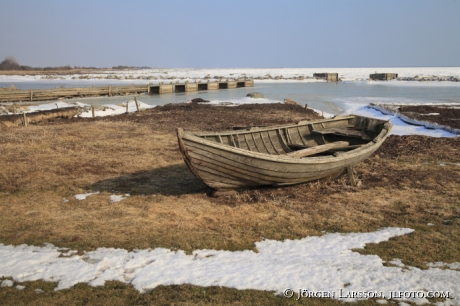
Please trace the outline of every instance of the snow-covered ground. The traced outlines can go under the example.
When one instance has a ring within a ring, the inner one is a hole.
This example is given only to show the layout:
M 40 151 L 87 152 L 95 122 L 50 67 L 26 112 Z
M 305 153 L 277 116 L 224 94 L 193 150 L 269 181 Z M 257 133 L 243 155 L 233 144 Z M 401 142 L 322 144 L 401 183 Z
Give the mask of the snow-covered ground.
M 92 112 L 91 105 L 79 102 L 68 102 L 58 101 L 56 102 L 40 104 L 40 105 L 23 106 L 19 108 L 19 112 L 31 113 L 33 112 L 64 108 L 77 106 L 81 108 L 83 112 L 78 116 L 87 118 L 92 117 Z M 126 113 L 126 106 L 128 106 L 128 112 L 133 112 L 137 111 L 136 101 L 132 100 L 128 100 L 117 105 L 113 104 L 107 104 L 98 106 L 94 109 L 94 113 L 95 117 L 100 117 L 118 115 Z M 149 105 L 138 100 L 138 105 L 140 110 L 151 108 L 156 106 Z M 13 113 L 9 112 L 7 113 L 11 115 Z
M 369 107 L 369 105 L 364 106 L 358 103 L 347 103 L 347 111 L 343 112 L 343 114 L 352 114 L 364 116 L 366 117 L 377 118 L 390 121 L 393 126 L 391 131 L 391 135 L 424 135 L 434 137 L 456 137 L 460 133 L 451 133 L 454 132 L 459 132 L 446 127 L 442 127 L 432 124 L 425 124 L 412 119 L 410 122 L 402 120 L 398 114 L 392 115 L 380 111 L 374 108 Z
M 129 251 L 121 249 L 101 248 L 83 255 L 75 255 L 75 251 L 57 248 L 49 243 L 43 247 L 23 245 L 15 246 L 6 246 L 0 243 L 0 257 L 2 261 L 0 268 L 0 277 L 11 278 L 2 282 L 1 286 L 21 286 L 20 282 L 39 280 L 58 282 L 56 290 L 69 288 L 79 283 L 87 283 L 92 286 L 102 286 L 107 281 L 113 280 L 131 284 L 140 292 L 146 292 L 160 285 L 183 284 L 191 284 L 201 286 L 222 286 L 239 289 L 251 289 L 271 291 L 297 300 L 299 290 L 303 296 L 312 295 L 349 301 L 371 297 L 410 301 L 420 304 L 429 302 L 426 298 L 432 295 L 448 295 L 448 302 L 460 306 L 460 277 L 459 264 L 428 263 L 431 268 L 424 270 L 404 265 L 400 260 L 394 259 L 386 265 L 377 255 L 361 255 L 350 250 L 363 247 L 369 243 L 378 243 L 394 237 L 411 233 L 413 229 L 403 228 L 385 228 L 375 232 L 346 234 L 332 233 L 317 237 L 308 237 L 298 240 L 289 240 L 281 241 L 265 240 L 256 243 L 257 253 L 251 250 L 234 252 L 210 250 L 195 250 L 190 256 L 181 251 L 173 251 L 163 248 Z
M 372 68 L 232 68 L 190 68 L 170 69 L 162 68 L 135 70 L 129 70 L 115 71 L 109 70 L 94 74 L 48 76 L 44 75 L 26 76 L 0 76 L 0 81 L 26 81 L 51 79 L 72 80 L 118 80 L 130 82 L 137 80 L 144 82 L 147 80 L 153 82 L 176 80 L 195 80 L 229 78 L 241 78 L 246 77 L 268 82 L 303 82 L 320 81 L 313 79 L 313 74 L 326 72 L 331 73 L 338 73 L 339 77 L 344 81 L 357 81 L 368 80 L 370 74 L 377 73 L 397 73 L 400 79 L 412 79 L 416 81 L 445 80 L 453 80 L 449 78 L 460 79 L 460 67 L 386 67 L 384 68 L 374 67 Z

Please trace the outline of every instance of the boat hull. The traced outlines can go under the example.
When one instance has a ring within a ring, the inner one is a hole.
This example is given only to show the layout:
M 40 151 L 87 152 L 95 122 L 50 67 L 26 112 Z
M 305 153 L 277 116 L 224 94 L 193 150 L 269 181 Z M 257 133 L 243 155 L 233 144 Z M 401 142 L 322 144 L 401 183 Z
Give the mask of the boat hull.
M 314 140 L 318 143 L 317 137 L 312 134 L 312 128 L 316 124 L 333 123 L 338 121 L 324 120 L 297 125 L 271 127 L 240 132 L 206 133 L 188 133 L 178 128 L 179 148 L 189 169 L 200 179 L 211 188 L 218 190 L 224 190 L 263 186 L 277 186 L 303 183 L 329 177 L 335 177 L 345 172 L 346 168 L 355 165 L 368 157 L 377 150 L 388 135 L 391 127 L 388 123 L 383 123 L 382 127 L 371 141 L 361 145 L 356 149 L 344 152 L 338 151 L 331 155 L 300 158 L 292 157 L 286 144 L 287 140 L 292 140 L 293 128 L 303 132 L 294 133 L 303 137 L 302 142 L 307 143 Z M 251 148 L 249 141 L 239 141 L 237 137 L 245 140 L 254 138 L 254 147 L 260 150 L 254 150 L 243 148 L 242 142 Z M 350 117 L 346 117 L 343 122 L 350 123 Z M 225 145 L 225 136 L 230 140 Z M 206 139 L 215 137 L 218 141 Z M 277 153 L 268 154 L 269 150 Z M 259 151 L 267 151 L 263 153 Z

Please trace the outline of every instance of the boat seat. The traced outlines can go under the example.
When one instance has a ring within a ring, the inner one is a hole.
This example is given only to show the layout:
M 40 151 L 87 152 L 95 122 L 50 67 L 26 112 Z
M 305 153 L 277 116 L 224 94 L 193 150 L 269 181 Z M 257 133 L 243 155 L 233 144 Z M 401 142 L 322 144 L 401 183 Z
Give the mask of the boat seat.
M 290 152 L 285 155 L 298 158 L 309 156 L 328 151 L 329 150 L 337 148 L 343 148 L 349 146 L 349 143 L 345 141 L 340 141 L 336 142 L 307 148 L 302 150 Z
M 332 128 L 331 128 L 319 130 L 313 130 L 312 133 L 322 134 L 323 135 L 330 134 L 349 137 L 360 138 L 364 140 L 371 140 L 371 137 L 366 133 L 358 130 L 346 128 L 336 127 Z

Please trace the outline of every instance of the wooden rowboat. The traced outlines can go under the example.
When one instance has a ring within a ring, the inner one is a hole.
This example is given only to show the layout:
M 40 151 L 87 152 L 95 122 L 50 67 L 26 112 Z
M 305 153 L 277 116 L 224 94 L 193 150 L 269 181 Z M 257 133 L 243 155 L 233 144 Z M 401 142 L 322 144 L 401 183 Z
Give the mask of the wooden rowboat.
M 193 174 L 209 186 L 217 190 L 226 190 L 260 186 L 275 186 L 297 184 L 329 177 L 335 177 L 344 173 L 348 170 L 350 176 L 353 172 L 352 167 L 368 157 L 381 146 L 383 142 L 389 135 L 392 125 L 387 121 L 352 115 L 312 121 L 301 121 L 296 124 L 292 124 L 267 127 L 255 127 L 239 130 L 216 132 L 188 132 L 178 127 L 177 132 L 179 147 L 185 162 Z

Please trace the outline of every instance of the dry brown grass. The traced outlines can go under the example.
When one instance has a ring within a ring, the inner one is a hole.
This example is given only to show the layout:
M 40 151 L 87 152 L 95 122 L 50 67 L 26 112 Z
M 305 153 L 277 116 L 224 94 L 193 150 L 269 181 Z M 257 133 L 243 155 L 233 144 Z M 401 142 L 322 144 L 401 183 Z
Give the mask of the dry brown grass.
M 330 299 L 326 300 L 317 298 L 304 298 L 297 301 L 293 299 L 287 299 L 269 292 L 253 290 L 241 290 L 218 287 L 204 287 L 185 285 L 159 286 L 149 293 L 139 294 L 132 286 L 116 282 L 107 282 L 104 287 L 91 287 L 85 284 L 79 284 L 67 290 L 54 291 L 54 284 L 39 281 L 24 283 L 25 289 L 20 291 L 14 288 L 0 288 L 0 300 L 3 305 L 89 305 L 193 305 L 231 305 L 235 306 L 248 305 L 260 306 L 275 305 L 311 305 L 315 306 L 322 305 L 340 306 L 344 304 L 340 301 Z M 366 300 L 352 304 L 360 306 L 380 305 L 374 300 Z M 45 292 L 37 294 L 34 289 L 40 289 Z
M 163 247 L 189 251 L 205 248 L 235 250 L 254 249 L 254 242 L 263 239 L 294 239 L 325 232 L 364 232 L 390 226 L 415 228 L 415 233 L 359 250 L 362 254 L 377 254 L 385 260 L 400 258 L 405 264 L 425 268 L 425 262 L 439 261 L 452 262 L 460 260 L 460 166 L 451 164 L 441 167 L 438 162 L 460 163 L 459 155 L 450 153 L 459 144 L 453 140 L 438 140 L 429 151 L 421 149 L 430 145 L 427 139 L 402 148 L 415 148 L 411 154 L 399 155 L 395 152 L 405 138 L 391 137 L 380 151 L 356 169 L 364 182 L 364 188 L 352 188 L 346 185 L 346 179 L 342 177 L 332 182 L 318 182 L 281 188 L 264 188 L 239 192 L 216 198 L 208 196 L 210 190 L 190 173 L 184 164 L 177 148 L 176 139 L 170 128 L 163 130 L 156 124 L 137 123 L 132 121 L 87 121 L 65 124 L 44 125 L 3 129 L 0 134 L 0 243 L 17 245 L 23 243 L 38 245 L 47 242 L 85 252 L 100 247 L 113 247 L 130 249 Z M 27 285 L 28 290 L 19 292 L 15 289 L 0 289 L 0 299 L 17 303 L 24 301 L 37 304 L 105 304 L 103 297 L 113 294 L 110 304 L 166 304 L 172 299 L 177 304 L 235 304 L 288 304 L 293 302 L 265 292 L 186 286 L 159 287 L 149 295 L 139 295 L 129 286 L 113 283 L 99 289 L 82 285 L 60 292 L 48 291 L 43 296 L 28 292 L 35 286 L 54 288 L 54 284 L 34 282 Z M 131 193 L 130 197 L 118 203 L 111 203 L 108 196 L 113 193 L 120 194 Z M 101 191 L 82 201 L 75 199 L 74 195 L 90 191 Z M 443 225 L 444 219 L 454 220 L 451 225 Z M 331 306 L 337 301 L 328 301 Z M 324 301 L 302 301 L 319 303 Z

